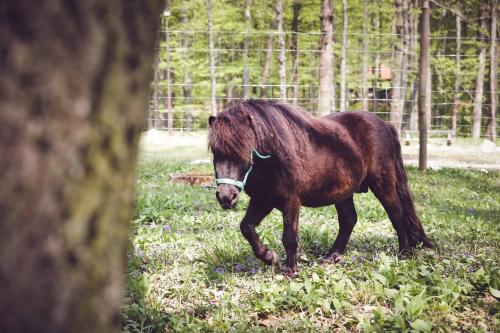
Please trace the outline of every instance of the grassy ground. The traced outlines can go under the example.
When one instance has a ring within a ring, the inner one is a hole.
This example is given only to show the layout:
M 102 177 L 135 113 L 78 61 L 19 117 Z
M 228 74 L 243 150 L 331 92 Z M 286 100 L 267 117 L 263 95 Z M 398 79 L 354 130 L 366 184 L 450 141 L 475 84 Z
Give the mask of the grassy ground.
M 248 201 L 245 195 L 235 211 L 224 211 L 217 205 L 213 189 L 169 183 L 169 173 L 183 171 L 212 171 L 209 164 L 190 164 L 188 160 L 208 158 L 205 146 L 195 150 L 172 146 L 168 151 L 150 151 L 144 154 L 139 169 L 137 208 L 132 224 L 132 234 L 128 260 L 128 285 L 123 315 L 125 332 L 151 332 L 174 331 L 178 332 L 315 331 L 457 331 L 480 332 L 500 330 L 499 300 L 500 294 L 500 173 L 445 169 L 422 174 L 410 168 L 409 175 L 418 210 L 428 234 L 437 244 L 436 250 L 419 250 L 413 258 L 401 261 L 396 258 L 397 239 L 385 212 L 371 193 L 355 196 L 359 219 L 343 261 L 336 265 L 326 265 L 319 260 L 333 242 L 338 229 L 335 208 L 302 209 L 300 223 L 299 276 L 292 280 L 285 279 L 279 272 L 254 260 L 250 247 L 239 232 L 239 225 Z M 284 256 L 280 238 L 282 228 L 280 215 L 274 211 L 257 230 L 265 242 Z M 175 153 L 177 160 L 169 160 Z

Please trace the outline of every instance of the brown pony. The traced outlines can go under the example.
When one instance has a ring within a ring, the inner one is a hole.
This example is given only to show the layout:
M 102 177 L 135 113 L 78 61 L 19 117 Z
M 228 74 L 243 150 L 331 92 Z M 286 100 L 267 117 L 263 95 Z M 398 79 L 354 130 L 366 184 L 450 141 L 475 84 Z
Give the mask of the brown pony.
M 275 208 L 282 212 L 284 225 L 282 241 L 287 255 L 285 274 L 294 276 L 297 271 L 296 255 L 299 212 L 301 206 L 316 207 L 335 204 L 339 219 L 339 233 L 325 259 L 335 262 L 345 250 L 357 218 L 353 200 L 353 193 L 372 191 L 384 207 L 397 233 L 400 254 L 406 254 L 420 243 L 427 247 L 432 247 L 416 214 L 402 160 L 400 144 L 396 130 L 374 115 L 366 112 L 351 112 L 337 113 L 321 117 L 314 117 L 292 105 L 258 100 L 249 100 L 228 108 L 216 117 L 210 116 L 209 146 L 214 156 L 214 167 L 218 186 L 216 196 L 223 209 L 235 208 L 239 193 L 243 189 L 251 198 L 245 215 L 240 225 L 241 231 L 252 247 L 254 254 L 267 264 L 279 264 L 279 257 L 262 243 L 254 228 Z

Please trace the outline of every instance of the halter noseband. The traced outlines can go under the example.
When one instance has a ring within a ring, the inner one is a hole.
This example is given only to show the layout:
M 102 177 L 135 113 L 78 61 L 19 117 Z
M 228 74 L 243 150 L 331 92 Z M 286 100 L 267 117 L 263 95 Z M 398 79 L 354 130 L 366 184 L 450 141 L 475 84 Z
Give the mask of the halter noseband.
M 236 186 L 241 191 L 244 187 L 246 183 L 248 177 L 253 167 L 253 154 L 262 159 L 266 159 L 271 157 L 271 155 L 264 155 L 260 154 L 257 150 L 253 149 L 250 154 L 251 159 L 252 163 L 248 170 L 245 174 L 242 181 L 230 179 L 231 178 L 218 178 L 215 180 L 217 185 L 223 184 L 227 184 Z

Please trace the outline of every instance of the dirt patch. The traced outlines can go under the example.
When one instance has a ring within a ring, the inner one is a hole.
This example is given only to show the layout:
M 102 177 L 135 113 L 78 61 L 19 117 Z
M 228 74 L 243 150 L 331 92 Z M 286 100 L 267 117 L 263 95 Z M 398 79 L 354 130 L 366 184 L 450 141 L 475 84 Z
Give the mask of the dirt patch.
M 170 176 L 170 181 L 174 183 L 178 183 L 194 185 L 209 186 L 214 184 L 214 178 L 213 174 L 203 173 L 172 173 Z

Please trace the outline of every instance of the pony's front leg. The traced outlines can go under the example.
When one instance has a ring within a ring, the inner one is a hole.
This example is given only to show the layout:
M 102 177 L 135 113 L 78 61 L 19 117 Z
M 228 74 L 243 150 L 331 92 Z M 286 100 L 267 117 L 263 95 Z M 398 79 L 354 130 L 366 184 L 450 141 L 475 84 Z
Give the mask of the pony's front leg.
M 297 261 L 296 256 L 298 244 L 298 224 L 300 208 L 301 204 L 297 201 L 292 201 L 282 210 L 284 223 L 283 236 L 282 240 L 286 253 L 286 263 L 285 274 L 289 277 L 294 277 L 297 273 Z
M 245 215 L 240 225 L 240 230 L 251 246 L 256 257 L 260 259 L 269 265 L 279 263 L 279 256 L 273 251 L 268 250 L 266 246 L 261 241 L 255 229 L 266 216 L 272 211 L 273 207 L 267 204 L 258 201 L 254 199 L 251 199 Z

